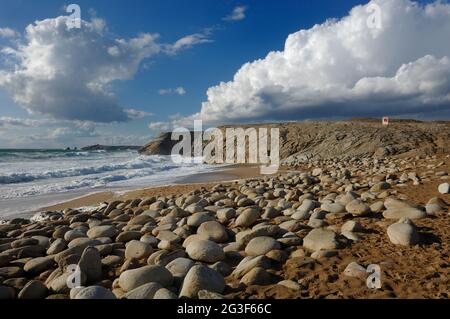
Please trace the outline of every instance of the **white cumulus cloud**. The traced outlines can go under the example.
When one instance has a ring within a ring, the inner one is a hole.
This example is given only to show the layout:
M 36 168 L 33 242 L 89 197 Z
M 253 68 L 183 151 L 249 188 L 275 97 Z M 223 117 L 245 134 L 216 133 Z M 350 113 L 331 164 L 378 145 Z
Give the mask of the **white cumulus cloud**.
M 96 20 L 91 22 L 83 21 L 80 29 L 67 29 L 67 17 L 58 17 L 53 19 L 47 19 L 28 26 L 25 32 L 25 37 L 16 48 L 8 48 L 6 57 L 9 61 L 13 60 L 15 64 L 14 68 L 0 71 L 0 86 L 6 89 L 12 96 L 15 102 L 23 107 L 31 113 L 37 113 L 51 116 L 58 119 L 83 120 L 102 122 L 125 121 L 129 119 L 127 112 L 119 105 L 115 96 L 111 91 L 110 86 L 113 81 L 131 79 L 137 71 L 142 61 L 160 51 L 160 46 L 156 43 L 157 35 L 151 34 L 141 34 L 134 38 L 129 39 L 115 38 L 108 34 L 104 23 L 100 23 Z
M 0 28 L 0 38 L 14 38 L 19 36 L 20 34 L 16 31 L 10 28 Z
M 170 129 L 170 123 L 166 122 L 150 122 L 148 126 L 151 131 L 159 132 L 163 132 L 171 130 Z
M 231 81 L 209 88 L 207 92 L 208 100 L 203 103 L 200 112 L 183 120 L 201 119 L 213 123 L 264 119 L 279 120 L 321 117 L 338 117 L 414 114 L 450 110 L 450 29 L 450 5 L 440 2 L 424 5 L 407 0 L 373 0 L 369 4 L 354 7 L 345 18 L 329 20 L 306 30 L 301 30 L 288 36 L 283 51 L 271 51 L 265 58 L 244 64 Z

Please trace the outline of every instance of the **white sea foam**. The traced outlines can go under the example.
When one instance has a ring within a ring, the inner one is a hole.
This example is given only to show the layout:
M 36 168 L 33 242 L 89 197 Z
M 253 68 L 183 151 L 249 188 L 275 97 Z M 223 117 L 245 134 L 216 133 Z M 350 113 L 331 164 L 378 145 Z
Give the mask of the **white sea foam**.
M 142 156 L 132 151 L 110 152 L 42 152 L 36 151 L 24 152 L 18 152 L 0 153 L 0 214 L 8 212 L 3 210 L 1 206 L 6 206 L 6 202 L 12 200 L 16 201 L 33 197 L 70 192 L 91 192 L 107 190 L 120 190 L 170 184 L 183 177 L 202 172 L 214 170 L 218 167 L 201 164 L 177 164 L 172 162 L 170 156 Z

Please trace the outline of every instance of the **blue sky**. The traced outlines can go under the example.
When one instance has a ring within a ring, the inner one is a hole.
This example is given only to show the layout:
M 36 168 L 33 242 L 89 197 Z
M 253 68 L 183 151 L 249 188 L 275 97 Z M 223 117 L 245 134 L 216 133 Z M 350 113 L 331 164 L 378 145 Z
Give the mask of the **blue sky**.
M 81 124 L 86 118 L 62 118 L 50 112 L 42 112 L 42 108 L 32 114 L 24 109 L 35 110 L 37 98 L 23 106 L 17 97 L 19 88 L 12 83 L 2 85 L 0 72 L 0 118 L 19 119 L 38 119 L 62 120 L 62 123 L 51 123 L 52 131 L 65 125 L 74 130 L 82 128 L 83 132 L 71 136 L 69 132 L 38 141 L 26 137 L 44 135 L 49 126 L 29 124 L 25 125 L 0 125 L 3 137 L 0 141 L 0 147 L 11 147 L 10 142 L 20 136 L 18 144 L 22 143 L 24 147 L 60 147 L 95 142 L 125 143 L 140 135 L 139 144 L 158 132 L 148 129 L 148 123 L 169 123 L 177 113 L 177 119 L 189 119 L 200 112 L 203 102 L 208 101 L 207 90 L 223 82 L 231 81 L 236 73 L 245 63 L 265 58 L 270 51 L 284 51 L 286 37 L 301 30 L 309 30 L 316 24 L 322 25 L 329 18 L 339 19 L 348 15 L 351 9 L 368 1 L 347 1 L 323 0 L 313 1 L 287 0 L 277 1 L 248 0 L 242 1 L 220 0 L 199 0 L 187 1 L 177 0 L 125 1 L 107 0 L 85 1 L 77 0 L 77 4 L 81 7 L 82 19 L 88 21 L 93 17 L 101 19 L 106 24 L 108 36 L 115 39 L 132 39 L 143 33 L 159 34 L 158 42 L 162 47 L 172 44 L 186 36 L 200 34 L 205 41 L 188 47 L 171 54 L 164 52 L 152 53 L 138 61 L 138 69 L 126 79 L 121 75 L 107 83 L 109 93 L 113 94 L 119 108 L 143 111 L 153 115 L 120 123 L 100 124 Z M 0 38 L 0 48 L 13 47 L 19 42 L 28 43 L 23 37 L 25 28 L 34 22 L 66 15 L 64 8 L 69 3 L 61 1 L 41 0 L 37 3 L 32 0 L 3 0 L 0 12 L 0 28 L 7 28 L 21 33 L 22 39 Z M 242 115 L 246 120 L 301 119 L 322 112 L 322 108 L 312 112 L 309 105 L 302 114 L 282 99 L 278 93 L 266 99 L 272 101 L 275 105 L 255 107 L 257 116 Z M 236 111 L 239 106 L 228 99 L 233 93 L 227 87 L 212 100 L 227 101 L 205 107 L 205 118 L 211 118 L 211 123 L 217 122 L 217 116 L 213 116 L 209 109 L 222 107 L 224 113 Z M 335 107 L 334 101 L 327 100 L 327 117 L 344 116 L 349 113 L 328 112 Z M 234 20 L 224 18 L 231 15 L 235 9 L 244 6 L 244 15 Z M 447 48 L 436 48 L 436 61 L 446 56 Z M 386 69 L 386 77 L 392 77 L 401 65 L 395 65 L 393 70 Z M 418 109 L 405 110 L 400 106 L 402 114 L 416 114 Z M 228 122 L 239 122 L 239 111 L 235 117 L 227 116 Z M 413 62 L 422 57 L 421 53 L 401 63 Z M 276 103 L 286 104 L 286 110 L 278 112 Z M 262 96 L 266 97 L 273 85 L 267 85 Z M 370 106 L 371 114 L 378 115 L 376 106 Z M 430 106 L 428 110 L 439 110 L 440 104 Z M 174 89 L 182 87 L 185 92 L 178 94 Z M 296 87 L 281 90 L 287 94 Z M 0 64 L 6 70 L 4 57 Z M 270 112 L 258 112 L 269 107 Z M 323 43 L 333 42 L 328 37 Z M 304 60 L 299 68 L 308 64 Z M 421 5 L 432 1 L 420 1 Z M 129 136 L 121 140 L 119 136 Z M 295 106 L 302 103 L 296 100 Z M 315 38 L 311 35 L 310 43 Z

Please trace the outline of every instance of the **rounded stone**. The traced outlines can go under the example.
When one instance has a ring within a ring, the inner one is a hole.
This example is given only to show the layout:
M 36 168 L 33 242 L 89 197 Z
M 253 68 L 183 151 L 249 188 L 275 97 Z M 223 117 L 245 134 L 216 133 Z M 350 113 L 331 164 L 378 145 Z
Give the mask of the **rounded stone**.
M 181 257 L 172 261 L 166 265 L 166 267 L 171 273 L 174 277 L 177 277 L 184 278 L 189 271 L 194 265 L 195 263 L 191 260 L 187 258 L 183 258 Z
M 40 281 L 35 280 L 31 280 L 33 281 L 28 282 L 19 293 L 18 295 L 18 299 L 44 299 L 47 297 L 48 293 L 48 289 L 45 285 L 45 284 Z
M 255 208 L 247 208 L 238 216 L 235 222 L 235 225 L 239 227 L 249 227 L 255 223 L 260 217 L 260 212 Z
M 81 250 L 85 249 L 87 247 L 92 246 L 96 246 L 101 244 L 101 242 L 95 239 L 92 239 L 85 237 L 81 238 L 77 238 L 68 243 L 68 248 L 75 248 Z
M 84 233 L 78 230 L 70 230 L 65 233 L 64 238 L 67 242 L 70 242 L 75 239 L 79 238 L 83 238 L 88 237 Z
M 450 194 L 450 184 L 448 183 L 443 183 L 438 186 L 438 191 L 442 194 Z
M 325 203 L 321 205 L 321 209 L 324 211 L 331 213 L 337 214 L 344 213 L 345 211 L 345 206 L 339 203 Z
M 29 260 L 24 266 L 24 270 L 29 273 L 38 274 L 39 274 L 44 271 L 50 269 L 55 263 L 53 258 L 51 257 L 39 257 Z
M 344 271 L 344 275 L 348 277 L 352 277 L 357 278 L 364 280 L 367 278 L 367 270 L 363 267 L 355 262 L 351 262 L 345 269 Z
M 200 261 L 208 263 L 214 263 L 223 260 L 225 256 L 223 249 L 216 243 L 211 241 L 205 240 L 198 240 L 190 243 L 186 248 L 186 253 L 194 260 Z
M 364 203 L 360 200 L 356 199 L 348 203 L 345 208 L 346 208 L 347 212 L 348 212 L 355 216 L 364 216 L 370 213 L 370 207 Z
M 252 239 L 247 245 L 245 249 L 246 254 L 249 256 L 255 256 L 264 255 L 273 250 L 277 250 L 280 249 L 280 243 L 271 237 L 261 236 L 262 237 L 257 237 Z
M 76 295 L 74 299 L 82 299 L 80 300 L 87 299 L 93 300 L 112 299 L 116 299 L 116 297 L 112 292 L 112 291 L 103 287 L 99 286 L 89 286 L 91 287 L 86 287 L 80 290 Z
M 188 218 L 187 221 L 187 225 L 190 226 L 194 227 L 198 227 L 205 222 L 214 220 L 214 219 L 209 213 L 203 212 L 197 212 L 199 213 L 195 213 Z
M 385 211 L 384 210 L 383 216 L 384 218 L 389 219 L 397 219 L 397 220 L 402 218 L 415 219 L 421 219 L 427 217 L 427 213 L 426 212 L 416 208 L 412 207 L 405 207 L 403 208 L 390 208 Z
M 150 282 L 152 283 L 145 284 L 130 291 L 124 295 L 125 300 L 126 299 L 136 299 L 140 300 L 149 299 L 153 299 L 157 291 L 163 288 L 163 286 L 158 283 L 154 282 Z
M 134 240 L 127 243 L 125 253 L 125 258 L 128 259 L 140 259 L 147 258 L 153 253 L 153 249 L 151 245 L 147 243 L 140 241 Z
M 166 288 L 162 288 L 157 291 L 154 296 L 153 299 L 158 300 L 163 300 L 178 299 L 177 295 L 171 291 Z
M 341 233 L 348 232 L 363 232 L 364 230 L 364 229 L 360 223 L 353 221 L 347 221 L 341 228 Z
M 387 232 L 389 238 L 392 243 L 396 245 L 409 246 L 418 244 L 420 241 L 420 237 L 413 223 L 407 218 L 403 218 L 398 222 L 388 227 Z
M 148 283 L 153 282 L 160 283 L 163 287 L 167 287 L 171 285 L 173 281 L 173 277 L 171 273 L 165 268 L 160 266 L 153 265 L 125 271 L 120 275 L 119 280 L 120 287 L 126 292 L 131 291 L 136 288 Z
M 209 222 L 202 223 L 199 227 L 197 231 L 197 234 L 201 235 L 204 239 L 213 241 L 217 243 L 222 243 L 227 241 L 228 239 L 228 235 L 226 230 L 224 226 L 219 223 L 215 221 L 207 221 Z
M 240 282 L 246 285 L 247 286 L 258 285 L 262 286 L 271 284 L 271 276 L 265 269 L 260 267 L 256 267 L 251 270 L 245 275 L 243 277 Z
M 180 297 L 197 298 L 199 290 L 207 290 L 211 292 L 222 293 L 225 288 L 225 281 L 222 275 L 221 275 L 216 271 L 208 267 L 201 265 L 196 265 L 190 269 L 183 282 L 182 289 L 181 287 Z
M 114 226 L 110 225 L 105 225 L 101 226 L 96 226 L 92 228 L 87 232 L 87 236 L 92 239 L 100 238 L 101 237 L 105 237 L 112 238 L 117 235 L 118 231 Z
M 116 237 L 116 242 L 121 242 L 125 243 L 130 241 L 133 240 L 138 240 L 140 239 L 142 235 L 141 232 L 137 231 L 125 231 L 121 233 Z
M 94 283 L 102 279 L 102 263 L 100 254 L 96 248 L 92 247 L 87 247 L 83 252 L 80 260 L 78 264 L 81 270 L 86 276 L 87 282 Z
M 219 209 L 216 214 L 219 221 L 224 223 L 227 222 L 236 216 L 236 212 L 235 209 L 231 208 L 222 208 L 224 209 Z
M 338 248 L 339 244 L 337 240 L 337 235 L 333 231 L 322 229 L 314 229 L 310 231 L 303 241 L 303 245 L 304 247 L 313 251 L 324 250 L 332 250 Z
M 25 238 L 23 239 L 19 239 L 12 242 L 11 245 L 12 248 L 18 248 L 26 246 L 32 246 L 40 244 L 38 243 L 40 242 L 36 239 L 32 238 Z
M 0 277 L 13 278 L 17 278 L 21 277 L 24 273 L 22 269 L 20 267 L 12 266 L 10 267 L 4 267 L 0 268 Z
M 65 249 L 67 248 L 67 243 L 64 239 L 60 238 L 58 238 L 53 242 L 47 250 L 47 254 L 50 255 L 52 255 L 57 254 L 61 252 Z

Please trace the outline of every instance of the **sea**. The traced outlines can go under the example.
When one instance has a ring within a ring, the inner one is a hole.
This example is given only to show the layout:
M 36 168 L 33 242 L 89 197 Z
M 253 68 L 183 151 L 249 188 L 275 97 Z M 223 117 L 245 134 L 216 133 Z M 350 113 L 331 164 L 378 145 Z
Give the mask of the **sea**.
M 120 192 L 135 189 L 175 184 L 187 177 L 196 174 L 215 171 L 220 167 L 203 164 L 187 163 L 179 164 L 175 163 L 170 156 L 153 156 L 139 155 L 136 150 L 114 151 L 97 150 L 93 151 L 37 150 L 14 149 L 16 150 L 0 150 L 0 220 L 10 217 L 35 211 L 39 208 L 49 206 L 97 192 L 110 191 Z

